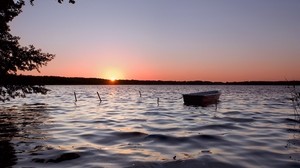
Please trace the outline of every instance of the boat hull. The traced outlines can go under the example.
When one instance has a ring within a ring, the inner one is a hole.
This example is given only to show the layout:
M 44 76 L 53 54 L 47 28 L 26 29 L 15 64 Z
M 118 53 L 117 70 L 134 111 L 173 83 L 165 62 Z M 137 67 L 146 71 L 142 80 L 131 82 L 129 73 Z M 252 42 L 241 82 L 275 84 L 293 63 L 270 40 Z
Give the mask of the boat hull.
M 211 91 L 207 92 L 200 92 L 196 93 L 184 94 L 183 95 L 184 104 L 187 105 L 203 106 L 207 106 L 211 104 L 217 104 L 219 100 L 221 93 L 220 91 Z

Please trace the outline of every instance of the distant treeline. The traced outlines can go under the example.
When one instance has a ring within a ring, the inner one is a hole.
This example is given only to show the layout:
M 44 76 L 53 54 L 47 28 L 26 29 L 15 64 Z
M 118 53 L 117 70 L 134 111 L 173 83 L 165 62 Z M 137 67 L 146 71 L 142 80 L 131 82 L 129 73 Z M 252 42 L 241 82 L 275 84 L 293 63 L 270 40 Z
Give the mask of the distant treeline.
M 300 85 L 300 81 L 254 81 L 232 82 L 222 82 L 200 81 L 172 81 L 150 80 L 119 80 L 111 81 L 106 79 L 96 78 L 69 77 L 47 76 L 38 76 L 16 75 L 11 75 L 3 77 L 0 81 L 0 85 L 57 85 Z

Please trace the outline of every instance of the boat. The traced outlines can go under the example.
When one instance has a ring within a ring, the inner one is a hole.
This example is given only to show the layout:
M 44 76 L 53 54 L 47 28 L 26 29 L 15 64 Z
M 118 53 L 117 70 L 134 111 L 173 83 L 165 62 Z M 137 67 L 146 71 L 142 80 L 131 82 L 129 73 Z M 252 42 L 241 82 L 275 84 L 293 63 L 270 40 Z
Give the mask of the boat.
M 194 93 L 184 94 L 183 95 L 184 104 L 187 105 L 206 106 L 207 106 L 211 104 L 217 104 L 220 96 L 221 94 L 221 92 L 217 90 L 212 90 L 214 91 L 198 92 Z

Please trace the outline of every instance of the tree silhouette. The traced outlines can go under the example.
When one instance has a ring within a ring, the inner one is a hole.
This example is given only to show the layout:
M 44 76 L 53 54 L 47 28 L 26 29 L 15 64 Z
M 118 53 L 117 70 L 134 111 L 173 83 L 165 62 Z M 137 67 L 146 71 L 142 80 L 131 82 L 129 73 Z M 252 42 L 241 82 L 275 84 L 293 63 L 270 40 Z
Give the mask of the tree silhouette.
M 8 24 L 17 16 L 22 12 L 22 8 L 25 4 L 25 0 L 1 0 L 0 5 L 0 101 L 7 101 L 12 98 L 19 97 L 24 97 L 28 94 L 35 93 L 39 93 L 46 94 L 48 90 L 43 86 L 28 85 L 22 81 L 18 81 L 17 83 L 12 83 L 10 76 L 16 76 L 18 71 L 29 71 L 36 70 L 40 73 L 39 68 L 43 66 L 47 65 L 47 63 L 53 59 L 55 55 L 47 53 L 43 53 L 41 49 L 36 49 L 33 45 L 25 46 L 21 46 L 19 43 L 20 37 L 14 36 L 10 33 L 10 27 Z M 75 4 L 75 0 L 69 0 L 69 3 Z M 31 5 L 33 5 L 34 0 L 30 0 Z M 63 0 L 58 0 L 59 4 L 63 2 Z

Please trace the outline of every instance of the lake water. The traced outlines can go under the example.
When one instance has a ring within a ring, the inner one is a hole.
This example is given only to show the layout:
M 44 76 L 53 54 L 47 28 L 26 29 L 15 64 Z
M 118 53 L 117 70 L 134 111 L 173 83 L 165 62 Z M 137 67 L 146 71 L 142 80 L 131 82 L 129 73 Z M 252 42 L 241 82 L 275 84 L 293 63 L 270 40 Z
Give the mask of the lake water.
M 23 99 L 19 98 L 6 103 L 0 103 L 0 167 L 12 166 L 17 167 L 103 167 L 107 168 L 124 167 L 189 167 L 194 168 L 223 167 L 266 167 L 279 168 L 300 167 L 300 122 L 295 121 L 294 110 L 290 98 L 289 89 L 285 86 L 120 86 L 114 85 L 112 86 L 48 86 L 51 91 L 46 95 L 31 95 Z M 219 105 L 211 105 L 207 107 L 200 107 L 184 106 L 181 94 L 185 93 L 209 90 L 222 90 Z M 74 103 L 74 91 L 76 91 L 78 101 Z M 96 92 L 100 93 L 102 102 L 100 103 Z M 141 98 L 138 92 L 141 91 Z

